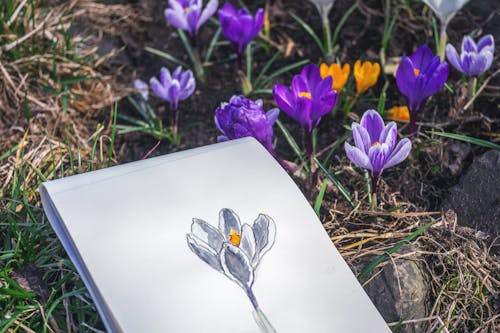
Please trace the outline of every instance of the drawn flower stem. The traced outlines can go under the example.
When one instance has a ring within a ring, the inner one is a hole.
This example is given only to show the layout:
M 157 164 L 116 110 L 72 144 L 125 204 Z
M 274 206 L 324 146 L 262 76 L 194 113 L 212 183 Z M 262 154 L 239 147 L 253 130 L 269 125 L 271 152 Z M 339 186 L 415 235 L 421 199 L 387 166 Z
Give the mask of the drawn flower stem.
M 254 311 L 252 312 L 254 319 L 261 330 L 262 333 L 275 333 L 276 331 L 265 315 L 264 313 L 260 308 L 257 301 L 252 289 L 250 288 L 246 290 L 247 295 L 249 298 L 254 308 Z

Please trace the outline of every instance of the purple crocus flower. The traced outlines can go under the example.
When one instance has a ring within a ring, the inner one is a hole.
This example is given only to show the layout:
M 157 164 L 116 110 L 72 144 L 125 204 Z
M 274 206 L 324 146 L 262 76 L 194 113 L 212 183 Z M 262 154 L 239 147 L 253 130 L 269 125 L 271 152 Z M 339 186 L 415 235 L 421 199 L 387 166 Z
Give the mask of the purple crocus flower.
M 233 96 L 228 103 L 223 103 L 215 110 L 215 123 L 222 135 L 218 137 L 218 142 L 241 138 L 251 136 L 258 140 L 275 158 L 276 154 L 273 147 L 273 125 L 277 119 L 279 114 L 279 108 L 272 109 L 265 113 L 263 109 L 261 100 L 253 101 L 243 96 Z
M 147 101 L 149 97 L 149 87 L 147 83 L 139 79 L 135 79 L 137 80 L 134 80 L 134 88 L 139 92 L 142 97 L 144 101 Z
M 408 106 L 410 113 L 410 130 L 412 134 L 415 132 L 415 121 L 416 113 L 422 106 L 429 97 L 437 93 L 444 85 L 448 77 L 448 66 L 446 62 L 441 62 L 439 56 L 434 56 L 432 52 L 427 46 L 423 45 L 418 48 L 409 58 L 404 54 L 396 73 L 396 82 L 400 92 L 408 99 Z
M 493 36 L 490 34 L 481 38 L 477 44 L 474 41 L 471 37 L 465 36 L 462 41 L 462 51 L 459 57 L 456 48 L 449 43 L 446 47 L 446 56 L 451 65 L 461 72 L 469 77 L 474 76 L 479 76 L 490 68 L 493 60 L 493 55 L 495 47 Z
M 233 45 L 240 57 L 244 52 L 247 46 L 255 37 L 259 33 L 263 26 L 264 20 L 264 10 L 261 8 L 257 9 L 254 18 L 246 9 L 236 9 L 231 3 L 227 2 L 218 12 L 219 19 L 223 34 Z
M 196 83 L 191 70 L 183 71 L 181 66 L 178 66 L 172 74 L 167 68 L 162 68 L 159 77 L 159 81 L 156 77 L 150 78 L 150 86 L 154 93 L 160 98 L 169 102 L 172 110 L 178 110 L 178 102 L 187 99 L 194 91 L 196 87 Z
M 166 18 L 169 23 L 175 27 L 187 31 L 192 36 L 196 35 L 199 28 L 216 12 L 218 5 L 218 0 L 210 0 L 203 11 L 203 0 L 169 0 L 169 7 L 164 12 Z
M 303 68 L 302 72 L 293 78 L 290 91 L 286 86 L 279 84 L 275 85 L 273 89 L 273 96 L 278 106 L 281 110 L 300 123 L 301 126 L 306 133 L 311 133 L 314 128 L 318 126 L 322 116 L 330 112 L 338 100 L 337 91 L 331 89 L 332 85 L 332 76 L 327 76 L 322 80 L 318 66 L 314 64 L 309 64 Z
M 355 122 L 351 126 L 355 147 L 345 141 L 345 150 L 348 157 L 352 162 L 358 166 L 371 171 L 373 183 L 372 190 L 374 194 L 376 190 L 375 187 L 377 181 L 384 169 L 389 168 L 398 164 L 405 160 L 409 154 L 411 149 L 411 142 L 407 137 L 396 143 L 398 132 L 396 122 L 391 122 L 385 125 L 380 115 L 374 110 L 367 110 L 364 114 L 359 124 Z

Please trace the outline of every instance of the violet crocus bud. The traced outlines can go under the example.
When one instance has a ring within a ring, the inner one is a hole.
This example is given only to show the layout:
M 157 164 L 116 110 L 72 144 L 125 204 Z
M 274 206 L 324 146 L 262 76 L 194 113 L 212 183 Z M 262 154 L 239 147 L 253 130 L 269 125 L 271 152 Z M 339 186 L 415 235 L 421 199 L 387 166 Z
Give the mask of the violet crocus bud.
M 423 105 L 428 98 L 442 89 L 448 78 L 448 66 L 445 61 L 441 62 L 439 56 L 434 56 L 432 52 L 427 46 L 423 45 L 418 48 L 410 57 L 403 55 L 401 62 L 398 67 L 396 73 L 396 82 L 400 91 L 407 99 L 410 112 L 410 132 L 413 134 L 415 130 L 416 113 Z
M 210 0 L 203 10 L 203 0 L 169 0 L 169 7 L 164 12 L 167 21 L 174 27 L 187 31 L 191 37 L 195 36 L 197 34 L 198 30 L 216 11 L 218 6 L 218 0 Z
M 171 110 L 178 110 L 178 102 L 187 99 L 194 91 L 196 87 L 196 83 L 191 70 L 183 71 L 182 67 L 178 66 L 172 74 L 167 68 L 162 68 L 159 77 L 159 81 L 156 77 L 150 78 L 150 86 L 154 93 L 160 98 L 170 103 Z
M 301 126 L 305 132 L 310 134 L 319 123 L 322 117 L 333 109 L 337 101 L 338 96 L 337 91 L 331 89 L 332 85 L 332 77 L 328 76 L 321 78 L 320 71 L 317 65 L 313 64 L 306 65 L 299 75 L 294 76 L 290 89 L 281 84 L 275 85 L 273 89 L 273 96 L 278 106 L 281 110 L 300 123 Z
M 279 114 L 279 109 L 272 109 L 265 113 L 263 109 L 261 100 L 253 101 L 243 96 L 233 96 L 228 103 L 223 103 L 215 110 L 215 123 L 222 135 L 218 137 L 218 142 L 251 136 L 260 142 L 275 158 L 276 154 L 273 147 L 273 125 L 277 119 Z
M 493 36 L 490 34 L 481 38 L 477 44 L 474 41 L 471 37 L 465 36 L 462 41 L 461 54 L 459 55 L 455 47 L 450 44 L 446 45 L 446 56 L 451 65 L 461 72 L 469 77 L 474 76 L 478 76 L 482 74 L 490 68 L 492 64 L 495 45 Z
M 139 79 L 135 79 L 137 80 L 134 80 L 134 88 L 139 92 L 142 97 L 144 101 L 147 101 L 149 97 L 149 87 L 147 83 Z
M 245 51 L 248 44 L 255 38 L 262 28 L 264 23 L 264 10 L 261 8 L 257 9 L 254 17 L 246 10 L 242 8 L 240 9 L 235 8 L 231 3 L 227 2 L 218 12 L 219 19 L 223 34 L 232 44 L 239 56 L 241 57 Z

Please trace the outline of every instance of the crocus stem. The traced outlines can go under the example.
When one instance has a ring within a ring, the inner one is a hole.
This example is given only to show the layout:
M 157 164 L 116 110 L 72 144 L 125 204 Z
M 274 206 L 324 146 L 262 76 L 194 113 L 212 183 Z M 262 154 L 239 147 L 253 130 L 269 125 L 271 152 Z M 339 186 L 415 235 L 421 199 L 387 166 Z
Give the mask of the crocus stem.
M 326 50 L 325 59 L 329 64 L 333 62 L 334 61 L 333 56 L 333 50 L 331 32 L 330 22 L 329 22 L 328 18 L 327 18 L 323 20 L 323 25 L 324 35 Z
M 242 72 L 244 72 L 244 56 L 243 54 L 245 53 L 238 53 L 237 64 L 238 62 L 238 70 Z
M 468 87 L 468 91 L 467 89 L 468 95 L 468 99 L 470 102 L 473 98 L 476 92 L 477 82 L 477 77 L 471 77 L 469 78 Z M 471 103 L 470 107 L 471 113 L 473 110 L 473 103 Z
M 412 110 L 409 110 L 410 116 L 409 134 L 412 138 L 415 135 L 416 131 L 416 120 L 417 112 Z
M 247 296 L 248 296 L 254 308 L 253 314 L 254 318 L 262 333 L 275 333 L 276 331 L 267 318 L 261 309 L 260 309 L 252 289 L 248 288 L 249 289 L 246 289 Z
M 350 102 L 346 102 L 346 107 L 344 109 L 344 120 L 348 120 L 347 119 L 349 113 L 356 103 L 359 97 L 359 96 L 357 93 L 356 95 Z
M 172 134 L 174 142 L 176 145 L 179 144 L 178 129 L 178 120 L 179 114 L 176 108 L 174 109 L 172 109 Z
M 447 24 L 445 23 L 441 23 L 440 37 L 439 46 L 438 52 L 440 57 L 441 62 L 445 60 L 445 52 L 447 40 L 447 32 L 446 34 Z
M 379 177 L 377 176 L 372 176 L 371 195 L 371 209 L 374 210 L 376 209 L 377 205 L 377 185 Z
M 268 319 L 260 308 L 253 310 L 253 316 L 262 333 L 276 333 L 276 330 L 272 325 Z
M 202 82 L 206 82 L 206 77 L 204 68 L 200 58 L 199 51 L 197 47 L 193 47 L 193 62 L 196 77 Z
M 247 295 L 253 306 L 255 310 L 258 310 L 259 308 L 259 306 L 255 296 L 252 289 L 250 288 L 249 288 L 245 290 Z

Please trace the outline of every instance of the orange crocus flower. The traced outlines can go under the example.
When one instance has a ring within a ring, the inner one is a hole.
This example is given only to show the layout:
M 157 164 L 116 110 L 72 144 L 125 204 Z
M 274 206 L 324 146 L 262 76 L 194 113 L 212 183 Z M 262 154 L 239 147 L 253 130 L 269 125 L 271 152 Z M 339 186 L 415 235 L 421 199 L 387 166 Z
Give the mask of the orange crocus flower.
M 320 74 L 323 79 L 328 76 L 332 76 L 333 80 L 332 86 L 332 90 L 336 90 L 338 93 L 342 90 L 346 83 L 348 79 L 350 72 L 350 64 L 344 64 L 341 69 L 340 64 L 334 63 L 329 66 L 324 62 L 320 67 Z
M 405 123 L 409 122 L 410 117 L 409 110 L 407 106 L 394 106 L 394 107 L 386 111 L 387 118 L 391 120 L 402 122 L 406 122 Z
M 355 77 L 357 93 L 360 94 L 362 93 L 371 87 L 376 84 L 377 81 L 380 74 L 380 66 L 377 62 L 373 63 L 367 61 L 362 64 L 360 60 L 357 60 L 354 66 L 354 77 Z

